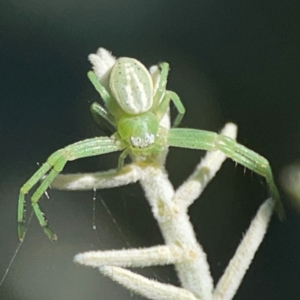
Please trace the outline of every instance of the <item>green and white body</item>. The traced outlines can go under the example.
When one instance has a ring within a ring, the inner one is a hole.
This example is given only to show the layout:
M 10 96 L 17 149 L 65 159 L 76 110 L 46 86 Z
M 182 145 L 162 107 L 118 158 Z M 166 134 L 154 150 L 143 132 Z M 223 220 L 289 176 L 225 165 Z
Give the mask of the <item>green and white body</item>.
M 162 63 L 150 72 L 138 61 L 132 58 L 123 57 L 113 61 L 102 61 L 104 70 L 101 74 L 91 71 L 87 74 L 90 80 L 103 99 L 105 107 L 96 102 L 91 105 L 92 114 L 97 123 L 102 118 L 108 122 L 109 127 L 116 131 L 111 136 L 99 137 L 83 140 L 65 147 L 53 153 L 37 171 L 22 187 L 20 191 L 18 213 L 18 230 L 20 241 L 24 238 L 25 206 L 25 196 L 37 182 L 42 181 L 31 199 L 34 211 L 47 236 L 53 241 L 57 238 L 54 232 L 50 229 L 38 202 L 57 175 L 62 171 L 67 162 L 81 158 L 99 155 L 117 151 L 121 151 L 118 166 L 118 172 L 123 168 L 125 158 L 129 155 L 134 160 L 149 164 L 159 162 L 159 157 L 170 147 L 177 147 L 213 151 L 219 150 L 238 163 L 266 178 L 271 196 L 276 202 L 278 215 L 282 218 L 284 213 L 269 163 L 265 158 L 228 137 L 212 132 L 195 129 L 177 128 L 186 110 L 175 92 L 166 90 L 166 86 L 169 69 L 168 63 Z M 170 100 L 174 103 L 178 111 L 178 115 L 175 119 L 173 129 L 162 125 L 162 120 L 169 110 Z M 102 49 L 105 57 L 106 50 Z

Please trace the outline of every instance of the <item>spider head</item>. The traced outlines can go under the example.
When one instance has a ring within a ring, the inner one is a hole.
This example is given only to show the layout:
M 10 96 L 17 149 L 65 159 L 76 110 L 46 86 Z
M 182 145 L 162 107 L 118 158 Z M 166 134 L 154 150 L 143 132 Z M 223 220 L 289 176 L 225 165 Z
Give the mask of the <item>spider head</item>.
M 139 115 L 127 116 L 122 117 L 118 123 L 118 131 L 122 139 L 126 141 L 133 152 L 140 153 L 146 153 L 151 150 L 155 142 L 159 128 L 159 124 L 157 118 L 153 113 L 149 111 Z

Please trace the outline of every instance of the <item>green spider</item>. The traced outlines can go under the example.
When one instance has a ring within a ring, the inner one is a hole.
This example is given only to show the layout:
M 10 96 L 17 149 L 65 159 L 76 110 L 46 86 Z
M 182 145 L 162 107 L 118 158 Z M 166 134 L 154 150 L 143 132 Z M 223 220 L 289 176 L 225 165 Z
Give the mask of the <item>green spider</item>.
M 122 57 L 114 61 L 107 75 L 106 88 L 94 72 L 90 71 L 87 76 L 101 96 L 105 104 L 105 109 L 98 103 L 92 103 L 91 110 L 96 122 L 103 117 L 116 132 L 112 136 L 98 137 L 88 139 L 72 144 L 53 153 L 28 181 L 20 189 L 18 209 L 18 231 L 19 239 L 23 240 L 25 232 L 25 196 L 38 181 L 43 181 L 34 193 L 31 199 L 34 212 L 46 235 L 52 240 L 57 240 L 56 234 L 50 229 L 38 202 L 57 175 L 61 172 L 67 162 L 81 158 L 99 155 L 117 151 L 121 151 L 118 164 L 118 172 L 123 168 L 125 158 L 130 155 L 132 159 L 141 159 L 147 163 L 154 163 L 159 155 L 170 146 L 175 147 L 213 151 L 219 150 L 238 163 L 264 177 L 267 182 L 271 196 L 276 202 L 277 213 L 282 220 L 284 212 L 269 163 L 265 158 L 228 137 L 212 132 L 195 129 L 177 128 L 186 110 L 175 92 L 166 90 L 166 86 L 169 69 L 169 65 L 165 62 L 160 64 L 156 77 L 146 69 L 144 65 L 133 58 Z M 160 122 L 169 109 L 170 101 L 174 103 L 178 111 L 173 128 L 169 129 L 162 126 Z

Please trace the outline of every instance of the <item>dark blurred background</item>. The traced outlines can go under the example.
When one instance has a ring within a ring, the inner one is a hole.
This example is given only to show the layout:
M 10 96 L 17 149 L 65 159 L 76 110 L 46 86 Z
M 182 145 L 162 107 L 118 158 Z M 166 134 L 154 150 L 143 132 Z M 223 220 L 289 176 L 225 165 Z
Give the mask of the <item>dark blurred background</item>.
M 277 181 L 282 167 L 300 156 L 300 101 L 300 60 L 299 56 L 300 36 L 300 2 L 295 0 L 276 1 L 165 1 L 109 0 L 87 1 L 1 0 L 0 5 L 0 264 L 0 277 L 2 277 L 18 245 L 16 216 L 19 187 L 37 170 L 37 163 L 43 163 L 51 152 L 76 141 L 103 134 L 94 123 L 89 112 L 90 103 L 100 99 L 85 75 L 91 67 L 86 57 L 100 46 L 111 50 L 115 56 L 127 56 L 137 58 L 148 67 L 164 60 L 172 64 L 168 87 L 179 94 L 187 110 L 182 126 L 217 131 L 229 120 L 239 125 L 239 142 L 269 158 Z M 24 300 L 71 299 L 142 299 L 104 277 L 96 270 L 75 265 L 72 261 L 75 254 L 85 251 L 144 247 L 164 243 L 140 187 L 136 185 L 97 192 L 95 210 L 97 230 L 93 230 L 93 192 L 66 192 L 49 190 L 50 200 L 43 196 L 41 205 L 59 239 L 55 244 L 48 240 L 33 216 L 26 238 L 16 257 L 0 290 L 0 299 Z M 265 180 L 228 160 L 217 176 L 191 208 L 190 213 L 197 235 L 208 255 L 214 280 L 218 280 L 247 228 L 259 205 L 268 196 Z M 287 214 L 286 222 L 281 222 L 274 216 L 267 234 L 235 298 L 246 300 L 254 299 L 291 300 L 300 299 L 300 217 L 282 191 Z M 172 182 L 177 186 L 190 174 L 203 152 L 187 150 L 171 149 L 167 164 Z M 105 170 L 116 167 L 118 154 L 70 162 L 65 169 L 66 173 Z M 159 281 L 179 285 L 176 276 L 171 266 L 135 270 Z M 28 201 L 27 216 L 32 211 Z

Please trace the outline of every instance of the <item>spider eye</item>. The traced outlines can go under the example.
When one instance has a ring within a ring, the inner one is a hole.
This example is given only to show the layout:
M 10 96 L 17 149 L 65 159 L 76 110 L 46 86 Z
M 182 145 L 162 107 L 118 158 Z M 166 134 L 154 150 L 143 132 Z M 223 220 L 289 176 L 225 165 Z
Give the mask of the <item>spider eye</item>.
M 155 137 L 152 133 L 149 138 L 149 144 L 153 144 L 155 140 Z
M 133 146 L 136 147 L 141 147 L 141 138 L 139 137 L 131 137 L 130 140 Z
M 152 144 L 154 143 L 155 139 L 155 135 L 151 134 L 147 134 L 144 138 L 138 137 L 130 137 L 131 144 L 135 147 L 143 148 L 147 147 Z
M 145 142 L 146 146 L 147 146 L 154 143 L 155 137 L 153 134 L 147 134 L 145 138 Z

